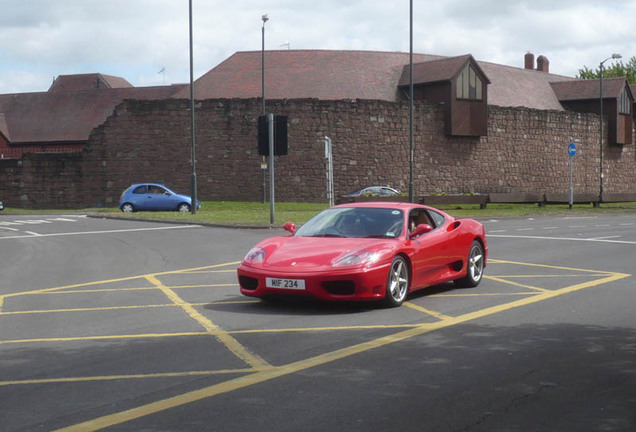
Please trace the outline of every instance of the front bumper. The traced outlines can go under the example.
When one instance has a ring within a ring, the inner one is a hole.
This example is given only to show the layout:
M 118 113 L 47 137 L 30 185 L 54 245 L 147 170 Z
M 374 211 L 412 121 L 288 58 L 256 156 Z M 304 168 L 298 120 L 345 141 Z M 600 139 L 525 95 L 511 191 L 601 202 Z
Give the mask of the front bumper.
M 390 264 L 381 265 L 370 268 L 359 268 L 327 272 L 305 272 L 271 271 L 258 269 L 241 264 L 237 269 L 237 273 L 241 293 L 247 296 L 262 298 L 268 296 L 298 296 L 313 297 L 317 299 L 329 301 L 364 301 L 384 298 Z M 266 286 L 266 280 L 268 278 L 304 280 L 305 289 L 270 288 Z

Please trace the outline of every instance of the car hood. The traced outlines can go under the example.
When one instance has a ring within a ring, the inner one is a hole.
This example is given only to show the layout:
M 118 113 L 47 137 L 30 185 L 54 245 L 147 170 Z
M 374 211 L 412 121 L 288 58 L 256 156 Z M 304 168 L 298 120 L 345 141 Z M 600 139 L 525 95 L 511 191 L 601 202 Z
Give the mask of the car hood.
M 273 270 L 283 270 L 288 273 L 293 272 L 316 271 L 330 271 L 345 270 L 358 267 L 363 267 L 370 264 L 341 267 L 343 266 L 334 267 L 331 263 L 336 259 L 344 257 L 355 252 L 366 251 L 376 253 L 377 257 L 373 265 L 378 265 L 385 261 L 387 257 L 391 257 L 396 249 L 400 241 L 396 239 L 371 239 L 315 237 L 291 237 L 274 237 L 261 242 L 256 246 L 265 249 L 266 255 L 262 264 L 250 266 Z

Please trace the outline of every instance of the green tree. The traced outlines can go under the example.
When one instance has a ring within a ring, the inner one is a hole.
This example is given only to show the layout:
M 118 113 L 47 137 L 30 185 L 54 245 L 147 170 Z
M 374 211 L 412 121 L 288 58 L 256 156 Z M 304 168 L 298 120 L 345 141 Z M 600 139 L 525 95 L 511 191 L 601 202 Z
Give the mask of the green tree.
M 609 65 L 605 64 L 603 67 L 603 78 L 616 77 L 626 77 L 630 84 L 636 84 L 636 57 L 631 57 L 627 63 L 620 61 L 613 62 Z M 586 66 L 579 70 L 577 78 L 586 79 L 600 79 L 600 64 L 594 71 Z

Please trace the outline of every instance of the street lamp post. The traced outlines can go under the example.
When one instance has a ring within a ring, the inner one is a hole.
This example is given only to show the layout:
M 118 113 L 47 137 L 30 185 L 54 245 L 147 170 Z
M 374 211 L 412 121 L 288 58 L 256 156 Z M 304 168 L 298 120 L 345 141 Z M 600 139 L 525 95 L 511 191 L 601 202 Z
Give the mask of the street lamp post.
M 409 202 L 414 203 L 413 167 L 414 159 L 413 114 L 413 106 L 414 104 L 413 99 L 414 95 L 413 82 L 413 1 L 410 0 L 409 5 Z
M 196 161 L 195 123 L 194 75 L 193 66 L 193 25 L 192 0 L 189 0 L 189 55 L 190 77 L 190 111 L 191 133 L 191 213 L 196 215 L 198 201 L 197 190 Z
M 262 47 L 261 66 L 262 95 L 262 110 L 261 114 L 264 116 L 266 114 L 265 101 L 265 24 L 269 19 L 267 13 L 262 16 Z M 262 174 L 262 203 L 266 203 L 266 175 L 264 167 L 266 159 L 264 155 L 262 158 L 261 170 Z
M 265 24 L 269 19 L 267 13 L 262 16 L 262 51 L 261 62 L 262 66 L 261 70 L 262 74 L 261 73 L 262 83 L 262 115 L 265 115 Z
M 600 93 L 599 97 L 600 107 L 600 120 L 599 143 L 599 197 L 598 204 L 599 208 L 603 200 L 603 181 L 604 177 L 603 172 L 603 104 L 603 66 L 606 61 L 613 59 L 619 59 L 623 57 L 619 54 L 614 53 L 611 57 L 609 57 L 600 62 L 599 70 L 600 69 L 599 81 Z

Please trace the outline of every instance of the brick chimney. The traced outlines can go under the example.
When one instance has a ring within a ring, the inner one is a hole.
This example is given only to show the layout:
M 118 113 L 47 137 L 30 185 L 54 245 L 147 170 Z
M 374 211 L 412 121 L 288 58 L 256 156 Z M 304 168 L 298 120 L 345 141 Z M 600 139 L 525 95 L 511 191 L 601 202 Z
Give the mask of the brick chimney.
M 549 61 L 546 56 L 540 55 L 537 59 L 537 70 L 542 72 L 549 73 Z
M 525 69 L 528 69 L 533 70 L 534 68 L 534 54 L 527 52 L 525 55 L 524 59 L 525 61 Z

